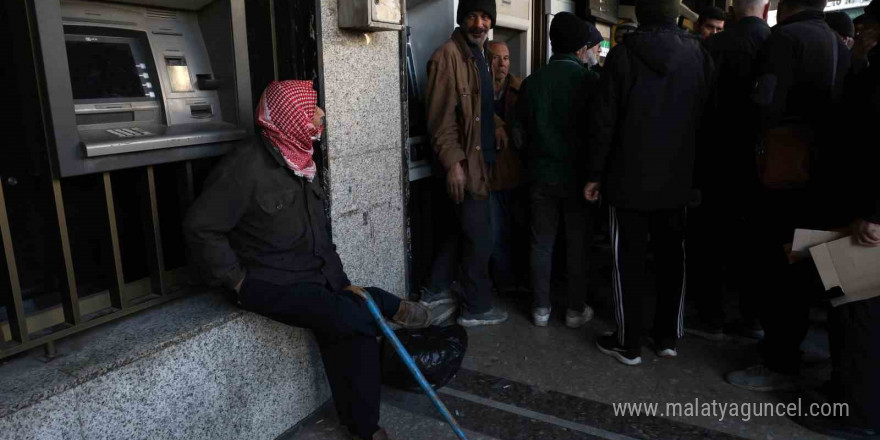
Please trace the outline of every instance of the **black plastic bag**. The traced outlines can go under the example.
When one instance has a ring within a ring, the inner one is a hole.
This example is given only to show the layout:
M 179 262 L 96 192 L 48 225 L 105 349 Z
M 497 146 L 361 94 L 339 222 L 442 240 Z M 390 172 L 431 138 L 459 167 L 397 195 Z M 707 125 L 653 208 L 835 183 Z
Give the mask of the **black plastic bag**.
M 442 327 L 434 326 L 423 329 L 413 330 L 400 329 L 395 332 L 402 344 L 411 356 L 431 386 L 436 390 L 446 385 L 457 373 L 465 356 L 468 342 L 467 333 L 463 327 L 456 325 Z M 386 338 L 382 347 L 382 361 L 381 366 L 383 383 L 396 388 L 409 391 L 421 391 L 418 383 L 394 349 L 391 343 Z

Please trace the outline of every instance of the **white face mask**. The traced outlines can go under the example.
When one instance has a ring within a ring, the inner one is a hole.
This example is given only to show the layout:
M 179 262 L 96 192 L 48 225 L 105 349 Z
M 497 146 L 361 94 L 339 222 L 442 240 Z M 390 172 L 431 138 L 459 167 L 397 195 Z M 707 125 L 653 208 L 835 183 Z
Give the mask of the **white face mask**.
M 586 64 L 587 64 L 591 67 L 597 66 L 599 62 L 599 58 L 597 54 L 592 50 L 588 50 L 587 53 L 587 57 Z

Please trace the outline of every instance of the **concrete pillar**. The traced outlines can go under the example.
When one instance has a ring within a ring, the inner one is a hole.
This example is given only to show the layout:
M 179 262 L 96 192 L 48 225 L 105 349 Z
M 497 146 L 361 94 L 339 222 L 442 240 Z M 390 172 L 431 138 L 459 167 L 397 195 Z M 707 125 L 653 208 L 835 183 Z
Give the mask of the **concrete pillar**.
M 400 33 L 391 31 L 366 33 L 338 29 L 337 0 L 320 0 L 322 54 L 327 120 L 328 176 L 333 238 L 351 281 L 359 285 L 380 287 L 405 297 L 406 279 L 404 189 L 402 179 L 403 153 L 399 43 Z

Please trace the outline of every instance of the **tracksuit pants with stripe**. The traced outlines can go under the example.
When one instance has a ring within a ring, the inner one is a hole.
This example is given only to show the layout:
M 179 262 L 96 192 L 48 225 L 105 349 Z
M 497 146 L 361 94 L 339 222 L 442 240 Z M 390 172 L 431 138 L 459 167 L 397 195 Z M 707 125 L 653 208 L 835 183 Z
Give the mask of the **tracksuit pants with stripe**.
M 684 239 L 686 211 L 684 207 L 670 210 L 640 211 L 610 206 L 611 241 L 613 256 L 613 291 L 618 341 L 626 350 L 640 350 L 643 333 L 643 307 L 646 296 L 655 291 L 657 298 L 652 334 L 656 342 L 666 348 L 675 346 L 675 341 L 682 336 L 685 287 L 685 262 Z M 649 240 L 654 258 L 655 278 L 649 278 L 647 268 Z

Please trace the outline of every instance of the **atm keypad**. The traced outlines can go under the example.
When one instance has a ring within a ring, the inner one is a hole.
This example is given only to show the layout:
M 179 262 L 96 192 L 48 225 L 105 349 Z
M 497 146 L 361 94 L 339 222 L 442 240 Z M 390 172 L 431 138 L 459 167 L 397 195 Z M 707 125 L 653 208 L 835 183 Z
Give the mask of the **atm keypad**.
M 105 131 L 118 137 L 134 137 L 151 135 L 154 133 L 135 127 L 129 128 L 109 129 Z

